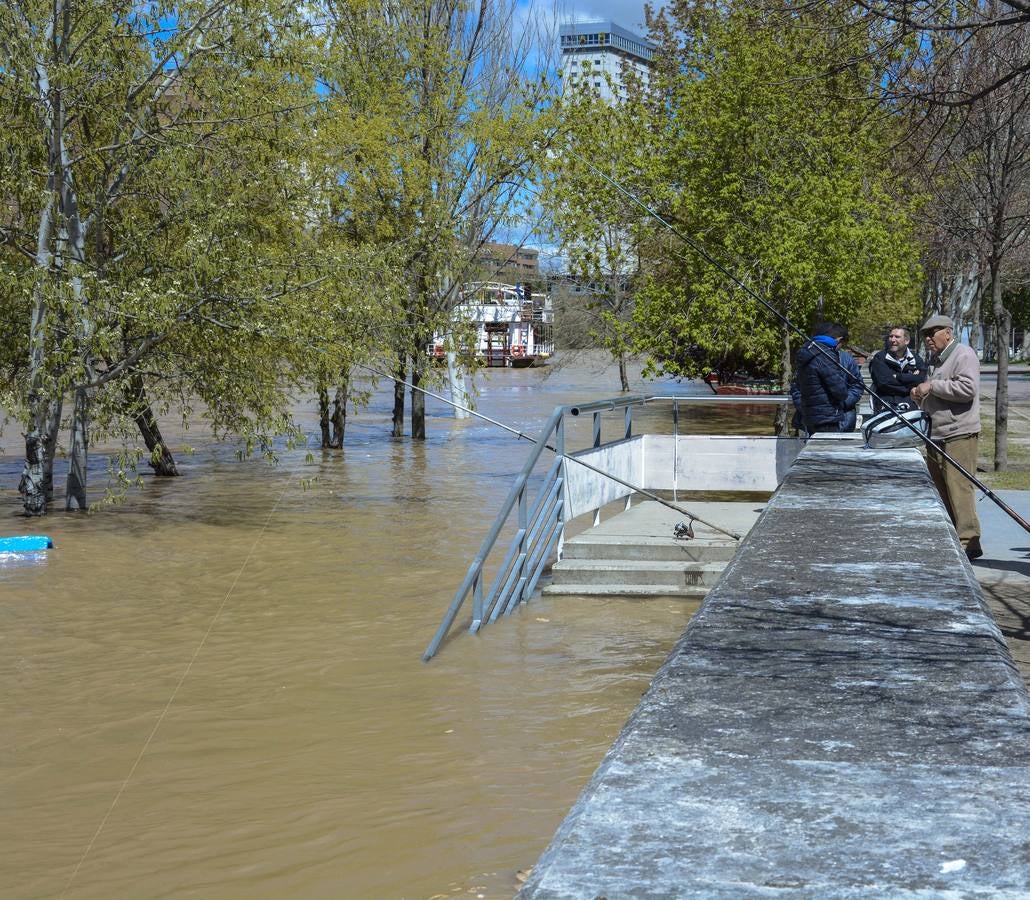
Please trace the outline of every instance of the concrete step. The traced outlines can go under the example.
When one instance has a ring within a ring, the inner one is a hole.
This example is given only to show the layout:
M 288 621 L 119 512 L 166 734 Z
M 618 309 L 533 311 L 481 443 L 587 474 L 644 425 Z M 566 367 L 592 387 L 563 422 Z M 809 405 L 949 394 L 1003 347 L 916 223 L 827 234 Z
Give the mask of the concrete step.
M 740 544 L 736 542 L 697 538 L 685 541 L 674 540 L 669 537 L 627 536 L 586 533 L 567 540 L 563 548 L 563 559 L 601 559 L 642 560 L 676 562 L 729 561 Z
M 652 585 L 653 593 L 662 593 L 666 587 L 700 586 L 709 588 L 717 581 L 725 566 L 724 562 L 698 562 L 682 561 L 676 562 L 637 560 L 601 560 L 563 559 L 552 566 L 552 584 L 590 584 L 618 586 L 631 585 Z
M 560 584 L 550 583 L 543 588 L 542 593 L 546 595 L 589 596 L 613 596 L 646 598 L 659 597 L 672 597 L 697 600 L 703 599 L 709 591 L 709 587 L 696 585 L 672 586 L 658 586 L 651 584 L 626 584 L 622 585 L 602 584 Z

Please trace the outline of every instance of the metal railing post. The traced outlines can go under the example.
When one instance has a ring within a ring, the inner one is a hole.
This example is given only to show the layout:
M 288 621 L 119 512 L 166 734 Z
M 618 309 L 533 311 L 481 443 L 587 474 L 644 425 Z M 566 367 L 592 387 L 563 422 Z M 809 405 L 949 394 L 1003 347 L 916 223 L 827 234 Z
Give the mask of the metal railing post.
M 601 444 L 601 409 L 598 409 L 593 412 L 593 442 L 592 446 L 597 449 Z M 592 522 L 592 527 L 597 527 L 600 523 L 600 508 L 594 510 Z
M 678 441 L 679 401 L 674 399 L 673 406 L 673 435 L 674 439 L 673 448 L 673 501 L 677 502 L 678 474 Z
M 632 436 L 632 416 L 633 406 L 627 405 L 624 410 L 624 439 L 629 440 Z M 632 494 L 626 496 L 624 503 L 624 511 L 630 509 L 632 504 Z
M 470 626 L 470 631 L 476 633 L 482 625 L 484 616 L 483 607 L 483 594 L 482 585 L 483 575 L 481 567 L 475 577 L 472 585 L 473 597 L 473 611 L 472 622 Z
M 563 458 L 560 467 L 559 476 L 562 480 L 562 498 L 558 538 L 557 539 L 557 556 L 559 560 L 563 558 L 564 540 L 565 536 L 564 499 L 565 486 L 567 482 L 567 463 Z M 555 431 L 555 450 L 564 458 L 565 451 L 564 412 L 557 424 Z
M 513 593 L 521 603 L 524 598 L 523 593 L 527 579 L 526 564 L 529 554 L 529 550 L 527 546 L 528 536 L 528 503 L 525 488 L 520 495 L 518 509 L 518 527 L 522 535 L 520 542 L 519 554 L 517 563 L 518 567 L 518 575 L 516 581 L 516 587 Z

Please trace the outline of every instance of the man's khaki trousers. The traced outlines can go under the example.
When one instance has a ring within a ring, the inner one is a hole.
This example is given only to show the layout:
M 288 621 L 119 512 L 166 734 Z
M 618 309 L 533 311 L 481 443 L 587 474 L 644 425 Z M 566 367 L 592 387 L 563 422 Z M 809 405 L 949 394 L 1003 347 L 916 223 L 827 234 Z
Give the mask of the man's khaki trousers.
M 977 515 L 974 485 L 945 460 L 939 451 L 927 446 L 927 462 L 929 471 L 957 532 L 964 549 L 973 538 L 980 538 L 981 526 Z M 978 433 L 949 439 L 943 445 L 945 452 L 975 477 L 978 453 Z

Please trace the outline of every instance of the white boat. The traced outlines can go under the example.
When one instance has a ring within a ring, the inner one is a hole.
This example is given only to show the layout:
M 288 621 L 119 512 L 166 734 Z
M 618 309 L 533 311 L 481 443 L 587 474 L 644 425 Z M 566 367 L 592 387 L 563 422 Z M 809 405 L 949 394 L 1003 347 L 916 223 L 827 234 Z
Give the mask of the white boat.
M 471 332 L 471 346 L 454 348 L 476 356 L 486 367 L 525 367 L 542 364 L 553 353 L 552 316 L 544 294 L 531 294 L 521 287 L 497 282 L 476 282 L 462 286 L 462 300 L 453 312 L 456 334 Z M 447 352 L 447 335 L 435 335 L 430 354 L 441 361 Z

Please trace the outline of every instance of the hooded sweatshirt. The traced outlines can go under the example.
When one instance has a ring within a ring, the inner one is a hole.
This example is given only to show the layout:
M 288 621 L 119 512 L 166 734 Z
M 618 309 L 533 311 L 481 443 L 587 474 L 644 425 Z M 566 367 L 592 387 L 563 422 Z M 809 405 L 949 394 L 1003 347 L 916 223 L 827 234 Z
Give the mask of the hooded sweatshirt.
M 839 428 L 842 422 L 848 393 L 847 375 L 837 364 L 840 359 L 835 338 L 823 335 L 813 338 L 799 350 L 796 358 L 797 384 L 800 395 L 800 414 L 806 430 L 810 432 L 832 426 Z

